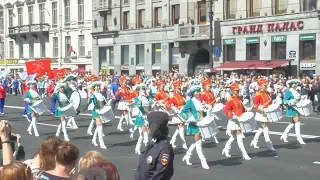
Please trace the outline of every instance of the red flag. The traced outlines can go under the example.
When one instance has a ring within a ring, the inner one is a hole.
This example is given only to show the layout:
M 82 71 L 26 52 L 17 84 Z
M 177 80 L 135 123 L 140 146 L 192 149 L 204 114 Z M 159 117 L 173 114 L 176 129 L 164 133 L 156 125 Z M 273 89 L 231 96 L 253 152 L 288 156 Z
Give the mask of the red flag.
M 71 55 L 72 51 L 75 55 L 75 51 L 74 51 L 72 46 L 70 46 L 68 51 Z
M 46 73 L 48 73 L 48 75 L 51 71 L 51 60 L 37 60 L 35 61 L 29 61 L 25 63 L 26 65 L 26 67 L 28 75 L 34 74 L 37 73 L 37 77 L 44 75 Z
M 66 68 L 60 68 L 62 69 L 51 70 L 50 76 L 49 74 L 50 79 L 57 79 L 57 78 L 62 76 L 66 74 L 67 70 Z

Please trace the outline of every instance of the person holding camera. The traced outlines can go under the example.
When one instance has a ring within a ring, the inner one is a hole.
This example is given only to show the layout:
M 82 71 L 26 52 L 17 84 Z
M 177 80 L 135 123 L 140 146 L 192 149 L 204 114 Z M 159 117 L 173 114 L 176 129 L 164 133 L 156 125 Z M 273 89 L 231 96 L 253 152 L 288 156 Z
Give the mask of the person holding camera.
M 10 131 L 10 127 L 8 122 L 4 120 L 3 119 L 0 123 L 0 140 L 1 146 L 0 153 L 3 158 L 2 160 L 2 164 L 0 165 L 7 165 L 11 163 L 13 159 L 13 153 L 10 141 L 10 135 L 9 137 Z

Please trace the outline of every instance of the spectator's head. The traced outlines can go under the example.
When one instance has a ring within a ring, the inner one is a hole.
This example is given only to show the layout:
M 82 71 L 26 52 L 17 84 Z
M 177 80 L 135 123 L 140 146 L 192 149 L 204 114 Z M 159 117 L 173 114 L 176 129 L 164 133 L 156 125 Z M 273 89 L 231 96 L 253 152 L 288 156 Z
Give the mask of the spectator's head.
M 120 180 L 120 178 L 119 173 L 117 168 L 113 163 L 109 162 L 99 162 L 94 164 L 93 164 L 90 169 L 93 168 L 99 168 L 103 169 L 107 178 L 105 179 L 108 180 Z
M 106 158 L 99 152 L 97 151 L 91 151 L 87 152 L 84 156 L 80 158 L 79 163 L 79 171 L 85 170 L 87 169 L 94 164 L 98 162 L 107 162 Z
M 64 143 L 63 142 L 61 139 L 55 136 L 48 136 L 40 145 L 40 149 L 39 147 L 38 153 L 40 161 L 40 170 L 48 171 L 49 170 L 53 170 L 55 167 L 55 159 L 56 151 L 60 144 Z
M 106 174 L 104 170 L 100 168 L 89 168 L 91 169 L 83 170 L 82 170 L 75 175 L 74 175 L 72 179 L 75 180 L 107 180 L 107 178 Z
M 65 142 L 61 143 L 57 149 L 55 159 L 56 164 L 56 168 L 61 167 L 68 170 L 70 172 L 72 171 L 75 166 L 79 156 L 79 149 L 73 144 Z
M 0 179 L 7 180 L 32 180 L 32 176 L 30 168 L 26 165 L 20 162 L 13 162 L 9 164 L 2 167 L 4 168 L 0 169 L 0 177 L 3 177 Z

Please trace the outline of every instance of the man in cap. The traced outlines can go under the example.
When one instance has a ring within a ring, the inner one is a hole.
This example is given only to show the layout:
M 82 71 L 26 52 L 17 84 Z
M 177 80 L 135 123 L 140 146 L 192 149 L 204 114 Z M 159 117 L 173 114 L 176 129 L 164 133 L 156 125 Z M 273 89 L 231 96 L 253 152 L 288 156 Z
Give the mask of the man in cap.
M 170 180 L 173 175 L 174 171 L 173 167 L 174 153 L 172 147 L 167 139 L 169 129 L 167 126 L 169 120 L 169 116 L 166 112 L 154 111 L 149 113 L 147 117 L 149 124 L 150 131 L 150 135 L 152 139 L 148 145 L 145 151 L 140 155 L 139 164 L 135 174 L 135 180 Z

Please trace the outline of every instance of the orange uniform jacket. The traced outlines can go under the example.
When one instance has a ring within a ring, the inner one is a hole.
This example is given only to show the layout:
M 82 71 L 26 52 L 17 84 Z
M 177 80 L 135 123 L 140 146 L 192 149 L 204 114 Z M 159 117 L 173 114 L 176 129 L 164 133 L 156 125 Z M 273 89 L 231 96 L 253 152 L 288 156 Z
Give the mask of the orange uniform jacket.
M 168 97 L 169 97 L 167 93 L 163 90 L 158 90 L 156 93 L 155 97 L 155 101 L 158 101 L 163 100 L 163 103 L 166 103 L 168 101 Z
M 122 100 L 130 101 L 130 92 L 127 86 L 121 86 L 117 91 L 115 95 L 115 97 L 120 96 Z
M 131 104 L 132 100 L 133 99 L 139 96 L 139 92 L 135 90 L 131 90 L 130 93 L 130 99 L 128 100 Z
M 215 102 L 215 97 L 213 93 L 209 91 L 205 91 L 200 95 L 200 99 L 201 103 L 203 100 L 206 104 L 213 105 Z
M 181 109 L 185 104 L 186 103 L 184 99 L 181 94 L 174 94 L 173 97 L 170 98 L 167 103 L 166 106 L 167 109 L 171 109 L 172 108 L 172 104 L 179 109 Z
M 239 98 L 239 97 L 234 95 L 232 96 L 228 99 L 226 104 L 224 108 L 224 111 L 227 116 L 231 118 L 234 116 L 232 115 L 241 116 L 246 110 L 242 102 Z
M 262 105 L 264 109 L 265 108 L 266 108 L 271 104 L 272 100 L 270 96 L 263 90 L 261 91 L 260 91 L 255 94 L 254 100 L 253 104 L 254 102 L 254 108 L 257 109 L 258 109 L 259 106 Z

